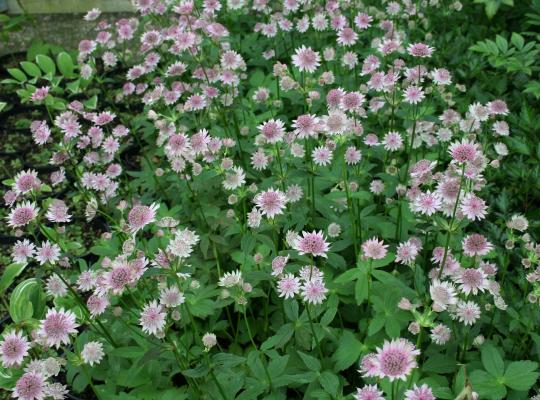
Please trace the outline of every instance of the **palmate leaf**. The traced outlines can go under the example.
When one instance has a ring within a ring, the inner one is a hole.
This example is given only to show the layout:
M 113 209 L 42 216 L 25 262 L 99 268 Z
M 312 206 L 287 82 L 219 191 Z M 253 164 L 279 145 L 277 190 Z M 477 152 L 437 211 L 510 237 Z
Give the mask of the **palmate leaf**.
M 360 356 L 363 351 L 363 345 L 356 337 L 352 332 L 345 330 L 343 334 L 339 340 L 337 350 L 333 353 L 332 358 L 333 363 L 334 361 L 334 371 L 340 371 L 346 369 L 359 360 Z
M 518 391 L 525 391 L 530 389 L 535 383 L 540 375 L 536 371 L 538 364 L 531 361 L 517 361 L 509 364 L 504 374 L 504 382 L 506 386 Z

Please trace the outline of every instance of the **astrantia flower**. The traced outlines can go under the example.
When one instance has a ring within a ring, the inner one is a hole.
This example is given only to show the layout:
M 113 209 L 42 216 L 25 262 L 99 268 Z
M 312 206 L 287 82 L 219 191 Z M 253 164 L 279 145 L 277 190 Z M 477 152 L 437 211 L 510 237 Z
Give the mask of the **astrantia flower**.
M 36 171 L 32 170 L 27 170 L 29 171 L 24 171 L 20 172 L 15 176 L 14 181 L 12 187 L 15 192 L 19 194 L 24 194 L 29 192 L 32 190 L 36 190 L 40 188 L 41 182 L 38 177 Z
M 277 215 L 283 214 L 283 209 L 285 208 L 287 199 L 285 194 L 279 190 L 275 190 L 271 188 L 266 191 L 264 191 L 256 195 L 254 199 L 254 202 L 261 212 L 269 218 L 273 218 Z
M 409 265 L 413 264 L 419 252 L 419 250 L 415 243 L 410 240 L 406 242 L 400 243 L 396 250 L 396 257 L 395 261 L 401 263 L 405 265 Z
M 479 319 L 481 314 L 480 307 L 475 302 L 471 301 L 465 302 L 460 300 L 456 307 L 455 314 L 459 321 L 463 322 L 466 325 L 472 325 Z
M 482 269 L 470 268 L 465 268 L 460 270 L 455 279 L 460 285 L 459 287 L 462 292 L 467 295 L 471 293 L 475 295 L 480 291 L 482 292 L 488 288 L 488 281 L 486 275 Z
M 289 298 L 293 298 L 294 296 L 300 292 L 301 282 L 300 284 L 300 279 L 291 274 L 287 274 L 278 281 L 277 288 L 278 295 L 285 298 L 285 299 Z
M 418 195 L 414 201 L 413 206 L 413 211 L 430 216 L 436 212 L 440 210 L 442 202 L 440 197 L 438 193 L 434 192 L 427 191 Z
M 326 253 L 327 253 L 329 248 L 329 244 L 325 240 L 323 232 L 321 231 L 318 232 L 314 231 L 310 233 L 303 231 L 301 236 L 297 240 L 294 247 L 301 255 L 305 254 L 309 254 L 313 256 L 327 257 Z
M 407 52 L 411 55 L 415 57 L 419 57 L 424 58 L 431 57 L 432 54 L 434 50 L 435 49 L 423 43 L 413 43 L 415 44 L 410 44 L 407 48 Z
M 472 162 L 476 158 L 478 150 L 478 144 L 468 141 L 464 139 L 460 142 L 453 143 L 449 148 L 449 152 L 452 158 L 456 161 L 460 163 Z
M 61 249 L 56 243 L 52 244 L 48 241 L 41 243 L 41 246 L 36 248 L 35 258 L 39 261 L 40 265 L 42 265 L 48 262 L 51 264 L 55 264 L 60 257 L 60 253 Z
M 446 310 L 449 305 L 457 304 L 457 298 L 454 286 L 448 282 L 442 282 L 436 279 L 430 284 L 430 293 L 432 301 L 434 302 L 438 311 L 442 311 Z
M 330 150 L 325 146 L 320 146 L 315 148 L 312 152 L 312 157 L 314 164 L 318 165 L 319 166 L 325 166 L 331 163 L 333 156 L 332 151 Z
M 404 98 L 404 102 L 411 104 L 416 104 L 420 102 L 424 99 L 425 95 L 423 91 L 420 87 L 413 85 L 411 85 L 406 88 L 403 94 Z
M 277 143 L 283 140 L 283 137 L 285 133 L 284 124 L 281 120 L 272 119 L 258 126 L 260 132 L 266 140 L 270 144 Z
M 245 184 L 245 174 L 244 170 L 240 167 L 235 166 L 225 173 L 225 179 L 222 184 L 226 190 L 234 190 L 240 187 Z
M 383 240 L 380 240 L 376 237 L 365 241 L 362 245 L 362 250 L 364 257 L 374 259 L 381 259 L 386 256 L 387 252 L 388 245 L 385 245 Z
M 322 279 L 315 279 L 313 280 L 307 281 L 302 285 L 301 292 L 302 299 L 306 302 L 310 304 L 321 304 L 326 298 L 326 294 L 328 290 L 325 286 Z
M 162 290 L 160 294 L 160 303 L 167 307 L 176 307 L 181 304 L 185 302 L 185 298 L 183 294 L 179 290 L 176 286 L 172 286 L 174 287 L 169 287 Z
M 139 322 L 142 328 L 143 332 L 154 335 L 162 331 L 165 325 L 165 321 L 166 315 L 163 311 L 161 305 L 159 305 L 155 299 L 149 303 L 145 305 L 141 313 Z
M 84 362 L 85 363 L 91 366 L 95 364 L 99 364 L 105 354 L 103 350 L 103 346 L 102 343 L 96 341 L 92 341 L 85 344 L 81 353 L 81 356 Z
M 446 326 L 442 324 L 439 324 L 434 327 L 431 331 L 431 332 L 430 336 L 434 343 L 438 345 L 443 345 L 449 341 L 451 334 L 451 329 Z
M 130 231 L 134 234 L 145 227 L 147 225 L 155 221 L 156 213 L 159 207 L 157 204 L 154 203 L 150 206 L 140 205 L 133 207 L 130 211 L 128 215 L 128 222 Z
M 355 395 L 354 393 L 354 399 L 357 400 L 385 400 L 383 396 L 383 392 L 379 390 L 378 386 L 376 385 L 365 385 L 365 386 L 361 388 L 357 388 L 357 391 Z
M 361 160 L 362 156 L 362 152 L 353 146 L 351 146 L 346 149 L 344 156 L 345 158 L 345 162 L 349 165 L 355 165 Z
M 195 232 L 191 231 L 187 229 L 177 231 L 173 240 L 170 241 L 167 250 L 172 254 L 180 258 L 186 258 L 190 256 L 193 250 L 193 246 L 199 242 L 199 236 Z
M 486 204 L 484 200 L 471 193 L 469 193 L 463 197 L 461 201 L 460 208 L 461 212 L 469 219 L 473 221 L 478 219 L 479 220 L 484 219 L 487 213 L 487 208 Z
M 66 311 L 62 308 L 58 310 L 49 309 L 44 320 L 41 321 L 40 327 L 38 332 L 48 346 L 54 347 L 58 348 L 61 344 L 69 344 L 70 342 L 69 335 L 77 332 L 76 328 L 79 326 L 76 322 L 75 314 L 71 311 Z
M 55 198 L 49 206 L 48 210 L 46 214 L 46 217 L 49 221 L 57 223 L 66 223 L 71 221 L 71 216 L 68 212 L 68 208 L 64 201 Z
M 377 348 L 376 356 L 374 362 L 377 367 L 379 377 L 383 378 L 387 377 L 391 381 L 398 379 L 405 381 L 407 377 L 413 369 L 417 367 L 416 356 L 420 354 L 420 351 L 416 349 L 412 343 L 405 339 L 400 338 L 388 342 L 387 340 L 381 348 Z
M 31 221 L 37 217 L 40 208 L 37 208 L 35 203 L 23 202 L 15 207 L 10 213 L 7 218 L 8 222 L 8 225 L 14 228 L 24 226 L 31 222 Z
M 316 136 L 318 132 L 321 128 L 320 122 L 318 117 L 308 114 L 299 116 L 296 120 L 293 121 L 292 127 L 294 128 L 294 132 L 299 139 L 303 139 L 307 137 L 312 137 Z
M 489 253 L 493 249 L 493 245 L 481 234 L 472 234 L 465 237 L 462 243 L 464 254 L 471 257 L 478 256 L 483 256 Z
M 41 400 L 45 398 L 45 392 L 46 384 L 44 376 L 40 373 L 36 372 L 27 372 L 19 378 L 15 386 L 12 396 L 21 400 Z
M 2 363 L 5 368 L 21 365 L 23 361 L 24 357 L 28 355 L 28 351 L 30 347 L 26 337 L 20 331 L 18 332 L 12 331 L 4 334 L 3 340 L 0 343 L 0 351 L 2 359 Z
M 292 61 L 293 65 L 297 67 L 301 71 L 306 71 L 309 73 L 313 73 L 317 68 L 320 64 L 320 57 L 319 53 L 314 51 L 309 47 L 303 46 L 295 50 L 295 54 L 292 56 Z
M 388 132 L 384 137 L 382 142 L 384 146 L 385 149 L 389 151 L 395 151 L 400 150 L 403 146 L 403 140 L 401 136 L 398 132 Z
M 237 271 L 228 272 L 224 273 L 220 279 L 219 278 L 218 286 L 228 288 L 230 288 L 234 286 L 240 286 L 243 284 L 243 280 L 240 270 L 235 270 Z
M 35 249 L 35 245 L 27 239 L 22 240 L 24 241 L 17 241 L 13 247 L 11 255 L 13 262 L 20 263 L 25 263 L 34 255 Z
M 415 384 L 414 384 L 413 388 L 405 392 L 405 400 L 436 400 L 435 396 L 434 396 L 430 387 L 426 384 L 424 384 L 419 387 Z

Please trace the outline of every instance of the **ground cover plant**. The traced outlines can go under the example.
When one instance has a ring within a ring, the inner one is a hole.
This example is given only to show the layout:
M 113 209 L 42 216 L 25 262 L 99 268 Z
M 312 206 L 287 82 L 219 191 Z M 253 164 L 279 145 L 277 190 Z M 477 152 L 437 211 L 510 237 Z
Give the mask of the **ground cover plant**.
M 25 153 L 17 162 L 3 163 L 5 259 L 0 285 L 4 311 L 0 343 L 0 384 L 6 396 L 21 399 L 354 399 L 521 399 L 538 398 L 540 246 L 535 242 L 537 223 L 527 217 L 539 191 L 532 181 L 526 189 L 510 182 L 512 168 L 533 174 L 522 158 L 537 151 L 524 137 L 534 122 L 527 110 L 512 110 L 503 92 L 493 94 L 478 81 L 473 92 L 449 66 L 450 40 L 437 32 L 468 11 L 457 1 L 304 1 L 227 0 L 184 1 L 134 0 L 137 15 L 110 23 L 102 19 L 99 10 L 91 10 L 81 23 L 92 24 L 96 35 L 81 41 L 77 52 L 44 46 L 29 52 L 27 59 L 10 66 L 1 85 L 14 101 L 4 103 L 7 124 L 19 133 L 2 154 Z M 470 42 L 471 54 L 485 53 L 494 46 Z M 517 33 L 507 40 L 522 51 L 527 46 Z M 525 85 L 524 96 L 536 96 Z

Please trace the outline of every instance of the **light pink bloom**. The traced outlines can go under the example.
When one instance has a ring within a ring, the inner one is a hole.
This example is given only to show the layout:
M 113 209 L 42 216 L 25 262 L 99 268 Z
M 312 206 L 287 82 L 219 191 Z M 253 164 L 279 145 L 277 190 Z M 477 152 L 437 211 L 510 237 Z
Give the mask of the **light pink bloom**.
M 364 257 L 374 259 L 381 259 L 386 256 L 387 252 L 388 245 L 385 245 L 383 240 L 380 240 L 376 237 L 370 239 L 365 241 L 362 245 L 362 250 Z
M 355 395 L 354 393 L 354 399 L 357 400 L 385 400 L 383 396 L 383 392 L 379 390 L 378 386 L 376 385 L 365 385 L 365 386 L 361 388 L 357 388 L 357 391 Z
M 319 53 L 314 51 L 309 47 L 303 46 L 295 50 L 295 53 L 292 57 L 292 61 L 293 65 L 297 67 L 301 72 L 306 71 L 309 73 L 313 73 L 317 68 L 320 64 L 320 57 Z
M 303 300 L 310 304 L 321 304 L 326 298 L 326 294 L 328 291 L 323 282 L 322 279 L 317 279 L 304 282 L 301 289 L 302 291 L 301 295 Z
M 271 188 L 266 191 L 260 193 L 255 196 L 254 201 L 257 207 L 259 208 L 263 215 L 265 215 L 269 218 L 273 218 L 277 215 L 282 214 L 284 209 L 286 205 L 286 195 L 279 190 L 275 190 Z
M 285 298 L 285 299 L 289 298 L 293 298 L 294 296 L 300 292 L 301 284 L 300 279 L 291 274 L 287 274 L 278 281 L 277 288 L 278 295 Z
M 39 209 L 35 203 L 23 202 L 15 207 L 10 213 L 7 218 L 8 222 L 8 225 L 14 228 L 25 226 L 38 216 Z
M 49 309 L 44 320 L 41 321 L 40 327 L 38 333 L 44 340 L 48 346 L 53 346 L 57 348 L 62 344 L 69 344 L 70 342 L 69 335 L 77 332 L 76 328 L 79 326 L 76 322 L 75 314 L 70 311 L 66 311 L 62 308 L 58 310 Z
M 391 381 L 398 379 L 405 381 L 413 369 L 417 367 L 416 356 L 420 354 L 420 353 L 410 341 L 401 338 L 385 342 L 382 348 L 377 348 L 376 357 L 374 360 L 378 370 L 378 377 L 383 378 L 387 377 Z
M 45 391 L 46 387 L 45 379 L 41 373 L 35 372 L 27 372 L 19 378 L 15 386 L 12 396 L 21 400 L 40 400 L 44 399 L 46 395 Z
M 134 207 L 130 211 L 128 215 L 128 220 L 130 231 L 133 233 L 135 233 L 149 224 L 155 221 L 156 212 L 160 207 L 154 203 L 150 206 L 139 205 Z
M 18 332 L 12 331 L 4 334 L 3 340 L 0 343 L 0 351 L 2 359 L 2 363 L 5 368 L 8 368 L 14 366 L 19 366 L 22 364 L 24 357 L 28 355 L 28 351 L 30 346 L 25 336 L 20 331 Z
M 313 256 L 327 257 L 327 253 L 329 249 L 329 244 L 325 240 L 324 235 L 322 231 L 314 231 L 310 233 L 303 231 L 301 236 L 299 236 L 295 243 L 294 247 L 301 255 L 305 254 L 309 254 Z
M 161 306 L 156 303 L 158 302 L 154 300 L 149 303 L 145 305 L 141 313 L 141 316 L 139 322 L 142 328 L 143 332 L 149 333 L 154 335 L 162 331 L 165 325 L 165 321 L 166 315 L 163 311 Z
M 420 387 L 414 384 L 413 388 L 405 392 L 405 400 L 437 400 L 433 394 L 431 388 L 426 384 L 422 384 Z
M 493 245 L 482 235 L 478 234 L 472 234 L 465 237 L 462 243 L 464 254 L 471 257 L 478 256 L 483 256 L 489 253 L 493 249 Z

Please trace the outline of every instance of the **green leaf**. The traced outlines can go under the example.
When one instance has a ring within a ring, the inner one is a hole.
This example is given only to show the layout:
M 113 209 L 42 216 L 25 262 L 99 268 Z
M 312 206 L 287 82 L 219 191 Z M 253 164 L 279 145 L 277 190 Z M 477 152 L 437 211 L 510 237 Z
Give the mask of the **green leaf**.
M 319 382 L 326 392 L 330 394 L 334 397 L 338 397 L 339 385 L 339 379 L 333 372 L 329 371 L 324 371 L 319 378 Z
M 523 36 L 515 32 L 513 32 L 511 37 L 511 41 L 513 45 L 519 49 L 522 49 L 525 43 Z
M 350 282 L 357 279 L 361 276 L 361 270 L 358 268 L 352 268 L 340 275 L 335 279 L 334 278 L 334 283 L 338 284 L 342 284 Z
M 262 352 L 273 348 L 278 348 L 282 347 L 287 344 L 290 339 L 294 333 L 294 325 L 291 323 L 289 323 L 284 325 L 279 329 L 275 335 L 270 337 L 262 343 L 261 348 Z
M 27 80 L 27 78 L 23 71 L 17 68 L 8 68 L 7 70 L 10 75 L 17 80 L 21 82 L 23 82 Z
M 56 66 L 53 60 L 49 57 L 45 55 L 41 54 L 36 57 L 36 62 L 37 64 L 45 74 L 49 74 L 52 77 L 56 72 Z
M 0 279 L 0 295 L 10 286 L 18 275 L 20 275 L 27 265 L 26 263 L 14 263 L 9 265 L 5 268 L 1 278 Z
M 24 71 L 29 75 L 35 78 L 38 78 L 42 76 L 41 71 L 36 64 L 33 63 L 28 61 L 24 61 L 20 63 L 20 64 Z
M 447 355 L 440 354 L 436 354 L 429 357 L 422 365 L 422 370 L 425 372 L 434 372 L 438 374 L 443 374 L 452 373 L 456 370 L 457 366 L 456 360 L 451 357 Z
M 470 379 L 472 384 L 473 390 L 479 393 L 481 399 L 489 399 L 496 400 L 503 399 L 506 395 L 507 392 L 505 386 L 498 382 L 497 379 L 488 373 L 482 370 L 474 370 L 470 375 Z
M 320 371 L 321 367 L 321 363 L 318 359 L 314 357 L 299 351 L 297 351 L 297 353 L 300 357 L 308 369 L 312 370 L 313 371 Z
M 71 57 L 68 53 L 64 52 L 62 52 L 58 54 L 57 59 L 58 68 L 62 75 L 68 78 L 72 78 L 74 75 L 74 65 L 73 61 Z
M 35 278 L 31 278 L 20 283 L 14 290 L 10 298 L 9 312 L 14 322 L 19 323 L 33 317 L 38 319 L 42 317 L 44 313 L 46 304 L 46 297 L 39 280 Z
M 293 299 L 289 299 L 291 300 L 284 300 L 283 304 L 285 313 L 287 317 L 290 321 L 294 322 L 298 320 L 299 312 L 299 306 L 297 301 Z
M 212 358 L 213 363 L 218 367 L 223 367 L 221 368 L 229 369 L 246 362 L 246 358 L 229 353 L 217 353 Z
M 485 343 L 481 349 L 481 357 L 482 363 L 487 372 L 488 372 L 493 376 L 498 378 L 504 376 L 504 361 L 496 348 L 490 343 Z
M 335 363 L 334 368 L 335 371 L 341 371 L 346 369 L 359 360 L 361 353 L 362 355 L 363 348 L 362 344 L 351 331 L 344 331 L 343 334 L 339 340 L 337 350 L 333 353 L 332 357 L 332 361 Z
M 285 355 L 285 356 L 278 357 L 273 359 L 269 362 L 268 368 L 268 372 L 271 377 L 272 378 L 276 378 L 284 374 L 287 366 L 288 361 L 290 357 L 289 355 Z
M 536 362 L 528 361 L 517 361 L 509 364 L 504 376 L 504 382 L 506 386 L 518 391 L 528 391 L 535 383 L 538 378 L 539 374 L 536 370 L 538 365 Z

